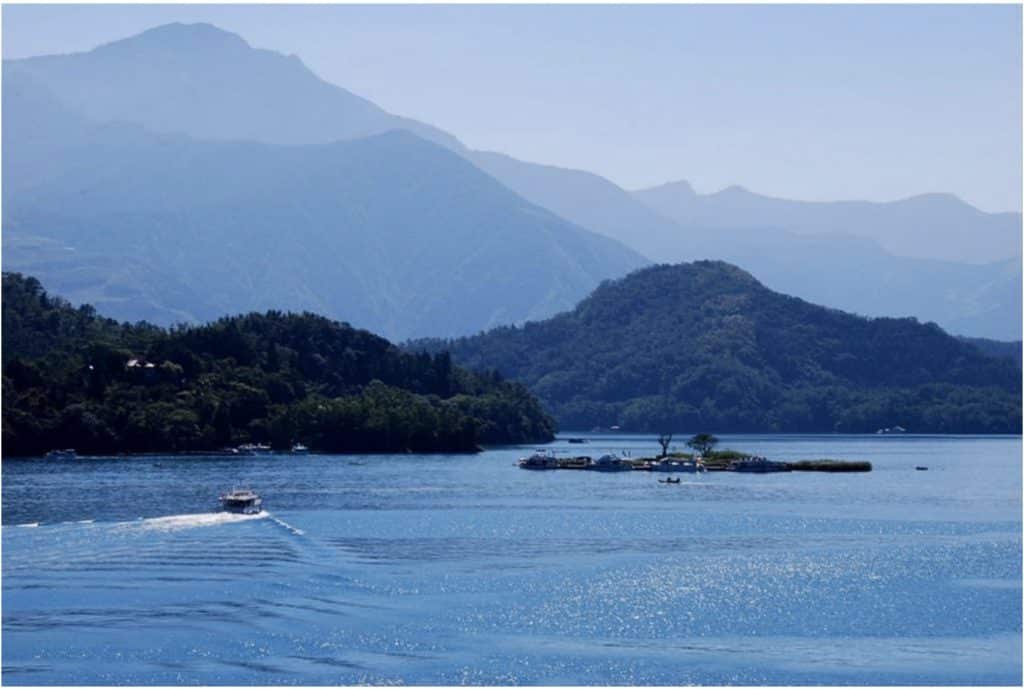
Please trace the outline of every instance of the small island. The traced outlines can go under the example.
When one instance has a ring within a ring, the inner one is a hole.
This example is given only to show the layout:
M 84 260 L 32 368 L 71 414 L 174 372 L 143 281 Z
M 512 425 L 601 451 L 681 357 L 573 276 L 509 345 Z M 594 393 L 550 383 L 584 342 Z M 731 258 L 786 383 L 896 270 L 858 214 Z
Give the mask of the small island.
M 522 458 L 519 463 L 520 468 L 532 470 L 549 470 L 638 471 L 680 473 L 725 472 L 758 473 L 797 472 L 870 472 L 872 468 L 871 462 L 830 459 L 818 459 L 789 462 L 783 461 L 772 461 L 763 457 L 733 450 L 714 450 L 719 440 L 709 433 L 700 433 L 690 438 L 686 443 L 694 452 L 669 452 L 668 448 L 673 438 L 673 434 L 662 434 L 657 440 L 663 451 L 656 456 L 635 458 L 606 454 L 596 459 L 588 456 L 559 457 L 549 452 L 539 451 L 528 457 Z

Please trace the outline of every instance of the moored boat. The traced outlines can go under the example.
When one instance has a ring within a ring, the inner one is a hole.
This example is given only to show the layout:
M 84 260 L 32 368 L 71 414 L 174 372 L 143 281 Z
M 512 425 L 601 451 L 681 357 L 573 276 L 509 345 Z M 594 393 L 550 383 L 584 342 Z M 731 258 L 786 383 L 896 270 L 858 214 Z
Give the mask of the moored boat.
M 619 456 L 612 454 L 605 454 L 595 460 L 589 465 L 588 469 L 605 472 L 630 471 L 634 468 L 632 462 Z
M 559 469 L 559 460 L 551 454 L 545 451 L 538 451 L 530 456 L 521 458 L 518 463 L 519 467 L 523 469 L 540 470 Z
M 649 467 L 650 471 L 678 473 L 691 473 L 706 472 L 706 467 L 699 459 L 693 460 L 677 460 L 665 458 L 651 463 Z

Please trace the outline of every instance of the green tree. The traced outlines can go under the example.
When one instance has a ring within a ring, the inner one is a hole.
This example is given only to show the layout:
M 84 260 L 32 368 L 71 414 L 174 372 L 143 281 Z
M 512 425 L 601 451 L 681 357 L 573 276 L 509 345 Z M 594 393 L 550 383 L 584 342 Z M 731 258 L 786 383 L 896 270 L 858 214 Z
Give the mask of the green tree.
M 693 449 L 701 455 L 708 455 L 719 441 L 715 436 L 707 433 L 699 433 L 690 438 L 686 443 L 687 446 Z

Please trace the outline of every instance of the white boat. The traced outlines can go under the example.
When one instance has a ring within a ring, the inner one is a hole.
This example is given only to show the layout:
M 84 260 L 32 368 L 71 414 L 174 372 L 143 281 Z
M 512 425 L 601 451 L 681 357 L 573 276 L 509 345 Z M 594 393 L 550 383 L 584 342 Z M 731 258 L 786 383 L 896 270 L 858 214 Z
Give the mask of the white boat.
M 238 446 L 237 450 L 240 455 L 269 455 L 272 451 L 271 446 L 266 444 L 258 444 L 249 443 Z
M 292 454 L 300 455 L 304 455 L 309 453 L 309 448 L 301 443 L 297 443 L 292 446 L 291 451 Z
M 676 473 L 692 473 L 705 472 L 707 467 L 699 460 L 679 460 L 666 458 L 655 462 L 650 465 L 650 471 Z
M 540 470 L 559 469 L 559 460 L 553 455 L 545 451 L 538 451 L 530 456 L 521 458 L 518 463 L 519 467 L 523 469 Z
M 232 489 L 231 491 L 221 495 L 219 498 L 224 510 L 231 512 L 246 514 L 259 514 L 262 510 L 262 500 L 260 496 L 250 489 Z
M 588 468 L 592 470 L 605 472 L 630 471 L 633 469 L 633 465 L 630 461 L 613 454 L 605 454 L 593 461 Z
M 62 450 L 52 450 L 46 453 L 45 458 L 49 460 L 73 460 L 77 459 L 77 452 L 73 449 L 64 449 Z

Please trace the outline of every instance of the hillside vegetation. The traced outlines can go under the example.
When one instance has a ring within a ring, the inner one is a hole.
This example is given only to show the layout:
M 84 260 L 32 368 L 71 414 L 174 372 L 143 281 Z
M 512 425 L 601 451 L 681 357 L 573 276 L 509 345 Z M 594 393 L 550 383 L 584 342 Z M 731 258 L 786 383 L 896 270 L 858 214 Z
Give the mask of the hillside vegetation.
M 720 431 L 863 432 L 900 425 L 914 432 L 1021 432 L 1020 369 L 1010 360 L 989 357 L 931 324 L 920 324 L 914 319 L 864 318 L 815 305 L 770 291 L 741 269 L 721 262 L 652 266 L 600 287 L 574 309 L 545 321 L 495 329 L 478 336 L 449 341 L 419 341 L 410 347 L 435 351 L 450 349 L 457 364 L 493 368 L 527 385 L 546 404 L 562 428 L 575 429 L 615 425 L 637 431 L 714 429 Z
M 553 423 L 523 386 L 489 374 L 478 374 L 452 366 L 448 355 L 406 354 L 378 336 L 316 315 L 273 312 L 224 318 L 208 325 L 167 330 L 145 324 L 131 325 L 97 317 L 91 307 L 72 308 L 66 301 L 47 295 L 38 281 L 15 274 L 3 274 L 3 455 L 38 454 L 55 447 L 72 447 L 87 453 L 212 450 L 245 442 L 268 442 L 281 449 L 301 441 L 315 450 L 339 452 L 473 451 L 482 443 L 543 442 L 553 437 Z

